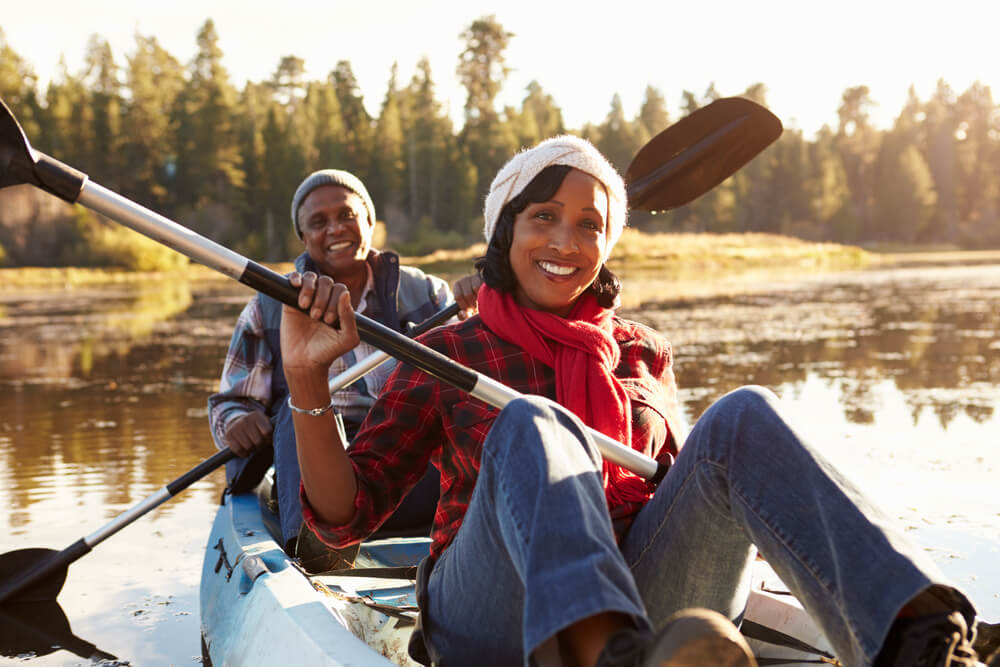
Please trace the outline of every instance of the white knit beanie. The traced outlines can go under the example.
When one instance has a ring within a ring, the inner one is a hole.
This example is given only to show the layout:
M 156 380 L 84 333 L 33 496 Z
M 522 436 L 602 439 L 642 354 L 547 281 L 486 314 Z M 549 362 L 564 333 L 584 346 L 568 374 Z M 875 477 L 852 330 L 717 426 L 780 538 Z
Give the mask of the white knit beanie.
M 508 202 L 515 197 L 545 168 L 552 165 L 566 165 L 580 170 L 592 176 L 604 185 L 609 198 L 608 218 L 606 222 L 608 242 L 604 259 L 606 260 L 625 227 L 627 220 L 627 197 L 624 181 L 615 169 L 599 151 L 587 140 L 571 135 L 562 135 L 545 140 L 532 148 L 519 152 L 499 171 L 492 183 L 485 201 L 484 214 L 484 235 L 488 244 L 491 240 L 501 211 Z

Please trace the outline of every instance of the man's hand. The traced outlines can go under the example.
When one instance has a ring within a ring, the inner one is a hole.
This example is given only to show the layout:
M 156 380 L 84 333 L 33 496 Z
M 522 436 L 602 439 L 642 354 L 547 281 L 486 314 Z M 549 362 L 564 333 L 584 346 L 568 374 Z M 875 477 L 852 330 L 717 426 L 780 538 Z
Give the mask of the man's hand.
M 246 457 L 259 447 L 269 442 L 272 435 L 272 426 L 270 420 L 264 412 L 259 410 L 254 410 L 231 420 L 225 432 L 224 437 L 227 445 L 237 456 Z
M 474 315 L 478 312 L 477 304 L 478 298 L 478 291 L 483 282 L 477 272 L 457 279 L 452 289 L 456 302 L 461 309 L 458 314 L 459 320 L 464 320 Z

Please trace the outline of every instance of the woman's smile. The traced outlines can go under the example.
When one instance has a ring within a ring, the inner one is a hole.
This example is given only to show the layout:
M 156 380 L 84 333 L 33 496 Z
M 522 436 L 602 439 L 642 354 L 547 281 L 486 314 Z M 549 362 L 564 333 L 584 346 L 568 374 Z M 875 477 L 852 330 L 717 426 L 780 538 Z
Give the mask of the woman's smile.
M 545 272 L 553 275 L 558 278 L 564 278 L 574 273 L 579 270 L 577 267 L 555 263 L 550 261 L 541 260 L 535 263 Z

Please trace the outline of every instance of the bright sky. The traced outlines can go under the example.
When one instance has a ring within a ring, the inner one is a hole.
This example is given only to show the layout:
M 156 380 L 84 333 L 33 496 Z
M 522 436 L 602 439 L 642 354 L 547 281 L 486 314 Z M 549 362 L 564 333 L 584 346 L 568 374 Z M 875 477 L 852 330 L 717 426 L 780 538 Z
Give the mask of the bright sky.
M 712 81 L 722 95 L 736 95 L 757 81 L 767 85 L 769 106 L 788 126 L 803 128 L 808 138 L 826 122 L 833 126 L 843 90 L 865 83 L 879 106 L 872 112 L 876 124 L 887 128 L 903 106 L 910 84 L 925 101 L 941 77 L 959 94 L 977 80 L 989 86 L 1000 102 L 1000 48 L 996 39 L 1000 7 L 998 0 L 841 0 L 823 3 L 806 0 L 648 0 L 602 3 L 550 3 L 540 0 L 417 2 L 406 0 L 312 1 L 210 0 L 158 2 L 108 0 L 31 2 L 0 0 L 0 25 L 10 46 L 32 64 L 43 82 L 56 75 L 60 55 L 74 73 L 81 67 L 87 40 L 94 33 L 109 40 L 119 65 L 135 48 L 134 34 L 154 35 L 167 50 L 186 64 L 194 54 L 196 33 L 207 17 L 214 19 L 227 67 L 235 84 L 270 78 L 283 55 L 303 57 L 309 78 L 323 79 L 339 60 L 349 59 L 371 112 L 377 113 L 387 87 L 391 63 L 398 60 L 401 84 L 409 81 L 421 56 L 429 56 L 438 96 L 459 122 L 465 95 L 454 74 L 462 43 L 458 35 L 475 19 L 492 13 L 513 36 L 506 55 L 513 70 L 501 94 L 500 103 L 520 105 L 526 84 L 536 79 L 562 109 L 569 129 L 604 120 L 615 92 L 620 93 L 627 115 L 636 115 L 648 84 L 661 89 L 675 120 L 683 89 L 701 95 Z

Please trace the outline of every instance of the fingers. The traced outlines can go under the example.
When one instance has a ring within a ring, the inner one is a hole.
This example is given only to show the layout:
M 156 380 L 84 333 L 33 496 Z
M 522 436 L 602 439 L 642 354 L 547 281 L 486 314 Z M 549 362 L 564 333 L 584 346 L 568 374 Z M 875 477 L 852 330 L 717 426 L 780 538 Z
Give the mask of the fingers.
M 336 302 L 330 299 L 335 291 L 334 287 L 339 287 L 346 293 L 346 288 L 342 285 L 335 284 L 333 280 L 326 276 L 322 276 L 317 279 L 314 297 L 310 309 L 309 314 L 312 319 L 327 319 L 328 312 L 328 308 Z
M 311 272 L 289 275 L 290 283 L 299 289 L 295 307 L 284 306 L 280 334 L 282 355 L 286 379 L 291 371 L 300 371 L 304 373 L 326 372 L 333 360 L 356 346 L 359 341 L 355 323 L 351 297 L 345 285 L 334 282 L 332 278 Z M 346 335 L 340 328 L 347 322 L 349 329 Z
M 241 457 L 246 457 L 258 448 L 270 441 L 273 428 L 269 419 L 265 413 L 259 410 L 255 410 L 234 419 L 227 428 L 225 435 L 226 444 L 234 453 Z
M 338 313 L 341 335 L 348 341 L 352 341 L 352 347 L 360 341 L 355 314 L 350 301 L 350 296 L 345 288 L 339 295 L 338 304 Z M 343 287 L 341 284 L 337 286 Z
M 329 324 L 337 322 L 337 306 L 341 293 L 346 293 L 347 289 L 344 285 L 337 283 L 327 275 L 320 276 L 313 272 L 293 273 L 289 275 L 289 280 L 292 285 L 300 288 L 297 303 L 298 307 L 314 320 L 322 320 Z
M 477 312 L 478 291 L 482 283 L 480 276 L 476 273 L 457 279 L 453 286 L 453 292 L 456 302 L 461 309 L 458 314 L 459 320 L 464 320 L 473 315 Z
M 269 438 L 273 431 L 272 423 L 266 414 L 258 409 L 248 414 L 247 420 L 251 431 L 259 435 L 257 442 L 264 442 Z

